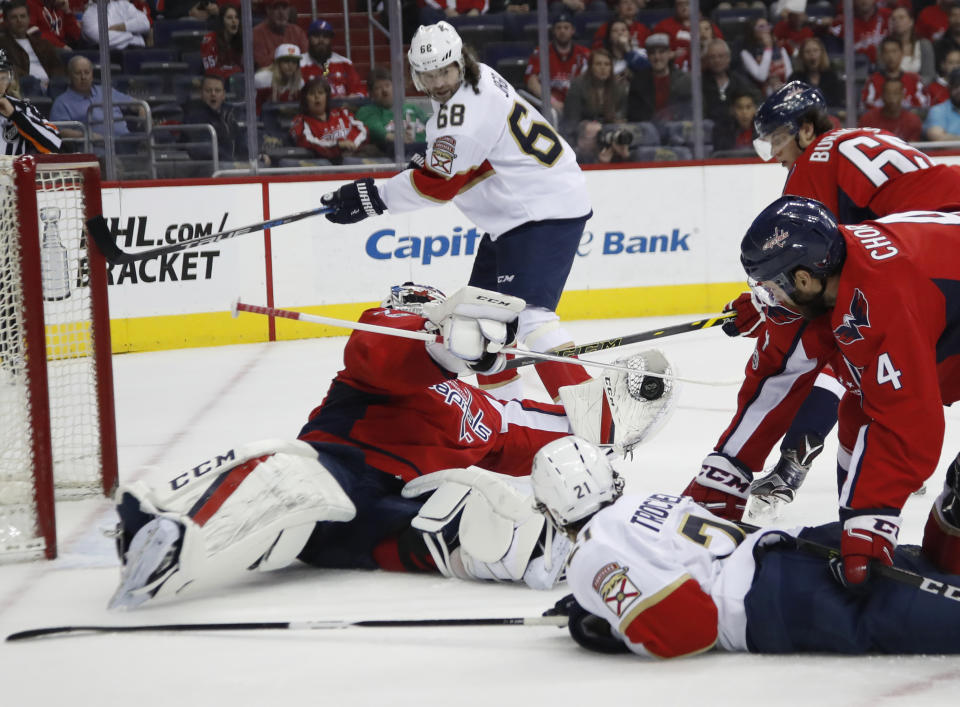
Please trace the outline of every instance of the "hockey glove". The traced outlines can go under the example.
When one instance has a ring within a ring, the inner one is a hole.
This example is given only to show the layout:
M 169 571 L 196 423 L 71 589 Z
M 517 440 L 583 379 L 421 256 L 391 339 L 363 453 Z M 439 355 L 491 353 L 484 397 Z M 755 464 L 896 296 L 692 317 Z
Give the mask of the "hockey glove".
M 406 168 L 407 169 L 419 170 L 425 168 L 425 154 L 422 152 L 414 152 L 411 156 Z
M 387 209 L 380 196 L 372 178 L 363 178 L 341 187 L 336 191 L 325 194 L 321 199 L 321 203 L 332 210 L 325 215 L 329 221 L 339 224 L 349 224 L 356 223 L 368 217 L 381 214 Z
M 735 312 L 737 317 L 729 319 L 722 324 L 721 329 L 730 337 L 742 336 L 754 338 L 759 336 L 759 329 L 766 319 L 763 306 L 752 291 L 742 292 L 737 298 L 727 303 L 722 310 L 724 313 Z
M 752 476 L 751 472 L 744 469 L 728 457 L 718 454 L 711 454 L 703 461 L 700 472 L 690 483 L 683 493 L 715 515 L 727 520 L 738 521 L 742 518 L 749 493 Z
M 895 510 L 870 511 L 847 517 L 843 524 L 843 532 L 841 540 L 840 556 L 830 560 L 830 569 L 836 579 L 845 587 L 855 589 L 864 588 L 871 578 L 871 565 L 874 560 L 888 566 L 892 565 L 901 519 Z
M 554 607 L 544 612 L 543 616 L 553 616 L 560 615 L 568 617 L 568 629 L 572 637 L 578 644 L 591 651 L 610 654 L 629 652 L 628 648 L 622 640 L 612 634 L 609 624 L 602 618 L 588 612 L 579 604 L 573 594 L 569 594 L 557 601 Z

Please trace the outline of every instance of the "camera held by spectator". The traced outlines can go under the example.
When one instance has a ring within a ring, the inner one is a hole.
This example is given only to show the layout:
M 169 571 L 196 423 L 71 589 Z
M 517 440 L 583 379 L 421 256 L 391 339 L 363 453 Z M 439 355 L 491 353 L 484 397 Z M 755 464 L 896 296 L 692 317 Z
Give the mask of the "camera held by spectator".
M 598 145 L 602 148 L 608 148 L 617 145 L 628 147 L 633 144 L 634 136 L 632 131 L 626 128 L 618 127 L 603 130 L 598 136 Z

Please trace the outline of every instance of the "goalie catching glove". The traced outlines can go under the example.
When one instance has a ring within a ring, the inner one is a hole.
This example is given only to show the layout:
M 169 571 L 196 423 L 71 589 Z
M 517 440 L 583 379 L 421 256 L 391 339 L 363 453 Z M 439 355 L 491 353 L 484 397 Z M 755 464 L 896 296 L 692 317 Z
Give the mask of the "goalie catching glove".
M 386 206 L 380 197 L 373 179 L 369 178 L 363 178 L 342 186 L 338 190 L 325 194 L 321 199 L 321 203 L 332 210 L 325 215 L 329 221 L 339 224 L 349 224 L 356 223 L 370 216 L 380 215 L 386 210 Z
M 502 371 L 507 363 L 505 354 L 500 353 L 501 349 L 512 344 L 516 337 L 518 314 L 526 307 L 523 299 L 468 285 L 442 301 L 427 302 L 423 307 L 422 313 L 429 321 L 426 329 L 438 332 L 442 337 L 443 341 L 425 345 L 431 357 L 445 369 L 455 373 L 471 373 L 492 374 Z

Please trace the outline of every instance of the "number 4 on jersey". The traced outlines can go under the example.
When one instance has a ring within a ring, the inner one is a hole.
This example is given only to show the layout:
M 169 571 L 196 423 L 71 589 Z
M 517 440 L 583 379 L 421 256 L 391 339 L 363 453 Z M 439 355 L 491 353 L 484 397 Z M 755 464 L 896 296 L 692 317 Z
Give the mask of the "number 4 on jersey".
M 876 379 L 879 386 L 890 381 L 895 390 L 899 390 L 903 387 L 900 381 L 901 372 L 895 368 L 888 353 L 884 352 L 878 358 L 877 375 Z

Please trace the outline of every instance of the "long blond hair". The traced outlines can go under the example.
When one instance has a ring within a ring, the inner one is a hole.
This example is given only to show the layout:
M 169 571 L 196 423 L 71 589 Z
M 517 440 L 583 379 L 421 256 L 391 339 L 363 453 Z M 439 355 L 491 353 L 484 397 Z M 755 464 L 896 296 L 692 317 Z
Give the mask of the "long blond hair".
M 300 90 L 303 83 L 299 62 L 289 80 L 284 82 L 283 77 L 280 71 L 280 62 L 292 60 L 287 58 L 275 59 L 271 67 L 271 81 L 272 101 L 278 101 L 280 94 L 285 92 L 292 93 Z

